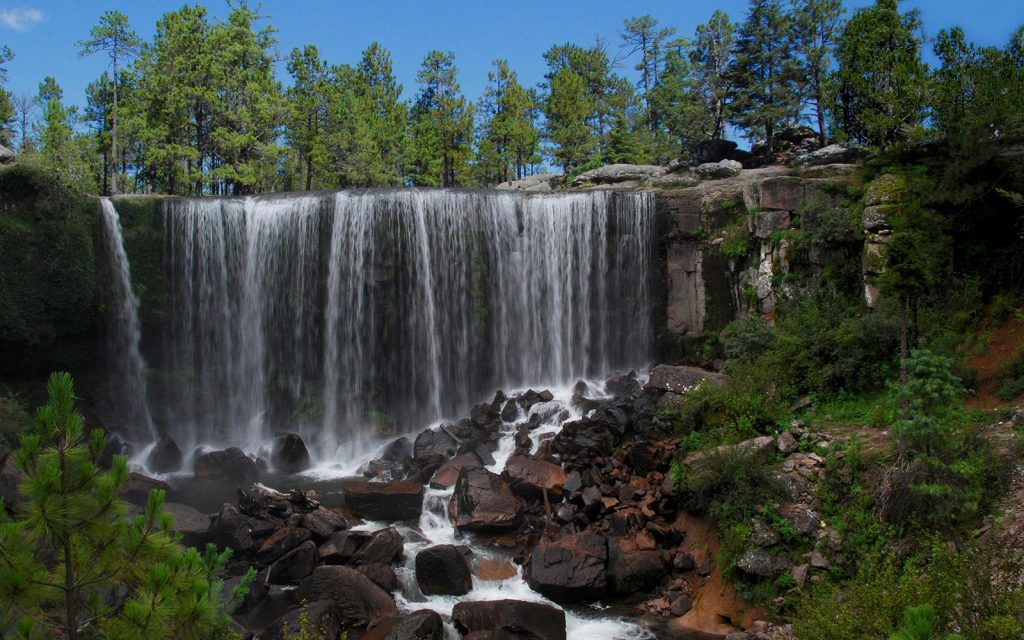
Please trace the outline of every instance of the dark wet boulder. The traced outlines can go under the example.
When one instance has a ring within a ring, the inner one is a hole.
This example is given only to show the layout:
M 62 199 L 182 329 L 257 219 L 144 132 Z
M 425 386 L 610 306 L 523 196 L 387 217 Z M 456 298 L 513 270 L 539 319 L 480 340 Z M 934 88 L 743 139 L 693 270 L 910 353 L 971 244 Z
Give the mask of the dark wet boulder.
M 606 394 L 619 398 L 624 398 L 638 394 L 641 390 L 642 386 L 634 371 L 630 371 L 629 373 L 617 375 L 608 378 L 604 384 L 604 389 Z M 579 391 L 581 395 L 586 395 L 586 383 L 583 383 L 583 390 Z
M 440 467 L 448 460 L 448 456 L 436 453 L 419 456 L 410 460 L 406 466 L 405 480 L 422 485 L 426 484 Z
M 413 457 L 416 458 L 431 454 L 440 454 L 447 458 L 453 457 L 457 453 L 460 443 L 446 431 L 440 428 L 438 429 L 428 429 L 420 433 L 415 440 Z
M 467 558 L 454 545 L 438 545 L 423 549 L 417 553 L 415 560 L 415 575 L 421 591 L 424 595 L 450 595 L 457 596 L 469 593 L 472 588 L 472 572 Z
M 319 630 L 323 638 L 338 638 L 342 631 L 342 627 L 335 612 L 332 602 L 325 600 L 318 600 L 290 611 L 277 619 L 260 634 L 260 640 L 289 640 L 295 637 L 302 625 L 302 618 L 305 617 L 307 625 L 311 628 Z
M 199 455 L 194 461 L 193 470 L 196 479 L 228 483 L 249 484 L 258 480 L 259 473 L 255 462 L 251 459 L 240 449 L 235 446 L 222 451 L 214 451 Z
M 369 539 L 369 534 L 361 531 L 343 531 L 335 533 L 318 548 L 321 563 L 331 565 L 348 564 L 361 545 Z
M 492 638 L 550 640 L 566 640 L 566 620 L 564 611 L 556 607 L 541 603 L 510 600 L 459 602 L 453 607 L 452 620 L 456 628 L 466 637 L 478 633 L 490 633 Z
M 444 640 L 444 625 L 441 616 L 432 610 L 420 610 L 404 615 L 382 620 L 364 635 L 362 640 Z
M 449 517 L 459 530 L 489 533 L 511 530 L 518 526 L 521 520 L 523 504 L 512 492 L 507 483 L 501 477 L 482 468 L 466 468 L 460 473 L 448 506 Z
M 508 481 L 510 486 L 514 492 L 532 499 L 542 499 L 545 491 L 556 501 L 561 499 L 566 478 L 566 474 L 560 465 L 524 456 L 511 456 L 507 462 L 503 475 Z
M 356 570 L 370 579 L 376 584 L 386 591 L 391 592 L 397 591 L 400 587 L 397 575 L 391 565 L 382 563 L 373 563 L 357 566 Z
M 146 465 L 149 470 L 155 473 L 170 473 L 178 471 L 183 467 L 183 454 L 173 439 L 166 435 L 162 435 L 157 441 L 151 450 L 147 458 Z
M 401 557 L 403 551 L 404 543 L 402 536 L 393 526 L 371 533 L 368 540 L 361 544 L 351 560 L 352 565 L 364 565 L 381 563 L 389 565 Z
M 295 433 L 288 433 L 276 438 L 273 442 L 270 460 L 275 469 L 282 472 L 292 474 L 304 471 L 310 467 L 310 455 L 302 437 Z
M 482 467 L 483 463 L 479 455 L 474 452 L 468 452 L 456 456 L 441 466 L 430 480 L 430 487 L 437 489 L 446 489 L 451 487 L 455 484 L 462 469 L 476 467 Z
M 557 602 L 576 602 L 598 599 L 605 595 L 608 589 L 607 564 L 608 550 L 605 538 L 591 531 L 585 531 L 552 541 L 543 541 L 533 550 L 528 563 L 528 581 L 531 588 Z
M 651 592 L 662 580 L 667 573 L 662 553 L 657 550 L 637 550 L 632 542 L 620 538 L 609 540 L 608 573 L 610 587 L 614 592 L 624 596 L 641 592 Z
M 311 576 L 302 581 L 296 593 L 298 599 L 312 602 L 323 600 L 330 602 L 332 611 L 342 626 L 354 628 L 364 628 L 378 620 L 395 616 L 399 613 L 392 597 L 369 578 L 352 568 L 343 566 L 321 566 L 316 568 Z
M 173 521 L 171 530 L 181 535 L 181 540 L 184 545 L 202 548 L 208 542 L 212 541 L 211 519 L 209 515 L 205 514 L 190 506 L 182 504 L 168 502 L 164 504 L 164 511 L 171 514 Z
M 231 504 L 225 504 L 218 514 L 214 517 L 211 529 L 213 543 L 220 547 L 226 547 L 240 553 L 248 553 L 256 550 L 259 546 L 261 541 L 274 531 L 274 523 L 250 517 L 242 514 L 236 506 Z
M 611 454 L 622 437 L 602 419 L 586 418 L 566 423 L 560 432 L 551 439 L 551 452 L 564 456 L 562 460 L 582 460 L 597 456 L 607 456 Z
M 269 564 L 286 554 L 300 545 L 311 539 L 312 535 L 307 529 L 296 527 L 283 527 L 274 531 L 260 546 L 256 555 L 258 561 L 263 564 Z
M 301 516 L 301 526 L 311 532 L 317 539 L 324 540 L 329 538 L 336 531 L 347 528 L 348 524 L 346 520 L 340 515 L 335 512 L 325 508 L 320 507 L 312 511 Z
M 319 554 L 314 541 L 308 540 L 282 556 L 269 566 L 268 582 L 272 584 L 294 584 L 311 574 L 319 562 Z
M 342 486 L 345 496 L 345 503 L 350 512 L 358 517 L 370 520 L 401 521 L 418 519 L 422 510 L 423 497 L 425 490 L 424 485 L 409 481 L 372 482 L 360 479 L 352 479 L 344 482 Z
M 505 401 L 500 413 L 500 418 L 505 422 L 514 422 L 517 418 L 519 414 L 519 409 L 515 401 L 511 399 Z
M 170 485 L 164 481 L 137 473 L 131 472 L 128 476 L 128 480 L 120 487 L 119 492 L 120 496 L 129 503 L 139 506 L 144 507 L 147 503 L 150 491 L 155 490 L 160 490 L 166 492 L 170 490 Z
M 718 162 L 731 156 L 732 153 L 737 150 L 738 144 L 732 141 L 719 139 L 705 140 L 697 143 L 694 147 L 691 154 L 691 163 L 697 165 L 705 163 Z

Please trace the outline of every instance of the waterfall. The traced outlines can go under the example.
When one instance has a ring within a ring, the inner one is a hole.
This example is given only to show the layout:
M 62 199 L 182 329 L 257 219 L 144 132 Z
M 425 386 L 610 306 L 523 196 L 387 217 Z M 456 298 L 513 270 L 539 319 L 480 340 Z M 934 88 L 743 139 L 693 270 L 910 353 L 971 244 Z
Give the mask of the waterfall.
M 113 415 L 116 425 L 106 425 L 119 431 L 126 437 L 137 442 L 146 442 L 152 440 L 155 434 L 147 400 L 147 391 L 145 378 L 146 366 L 140 351 L 140 327 L 138 317 L 138 299 L 132 288 L 129 262 L 125 251 L 119 215 L 111 201 L 106 198 L 100 198 L 100 216 L 104 246 L 110 278 L 110 302 L 108 310 L 109 322 L 107 352 L 110 357 L 110 363 L 112 395 L 118 398 L 117 409 Z
M 458 415 L 499 388 L 571 384 L 576 378 L 647 364 L 653 345 L 648 281 L 653 274 L 653 195 L 598 192 L 552 195 L 529 195 L 501 192 L 409 189 L 229 198 L 171 198 L 163 201 L 165 307 L 160 336 L 148 341 L 160 397 L 150 401 L 159 423 L 185 449 L 200 443 L 235 444 L 252 451 L 279 431 L 299 432 L 322 461 L 356 455 L 382 438 L 409 431 L 446 416 Z

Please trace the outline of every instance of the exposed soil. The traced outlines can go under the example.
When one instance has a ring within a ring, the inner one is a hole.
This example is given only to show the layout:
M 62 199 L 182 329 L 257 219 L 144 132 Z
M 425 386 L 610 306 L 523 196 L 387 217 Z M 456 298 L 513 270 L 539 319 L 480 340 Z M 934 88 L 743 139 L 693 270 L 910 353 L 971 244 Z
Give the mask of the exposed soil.
M 996 377 L 1002 368 L 1016 356 L 1024 345 L 1024 325 L 1016 317 L 1012 317 L 1000 326 L 992 330 L 985 353 L 969 357 L 969 366 L 978 373 L 977 392 L 967 399 L 968 406 L 976 408 L 993 409 L 1008 404 L 996 395 Z

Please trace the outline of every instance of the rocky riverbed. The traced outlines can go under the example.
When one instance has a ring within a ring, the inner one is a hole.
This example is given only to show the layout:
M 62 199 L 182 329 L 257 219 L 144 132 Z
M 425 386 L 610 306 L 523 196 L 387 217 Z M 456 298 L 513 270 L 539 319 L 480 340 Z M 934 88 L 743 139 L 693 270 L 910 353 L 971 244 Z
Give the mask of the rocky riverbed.
M 598 383 L 579 381 L 573 388 L 496 394 L 491 401 L 476 405 L 468 416 L 386 443 L 360 465 L 359 477 L 318 478 L 301 473 L 310 463 L 305 443 L 293 436 L 281 436 L 270 449 L 270 460 L 255 459 L 241 450 L 206 451 L 192 457 L 192 470 L 168 475 L 169 484 L 136 474 L 125 497 L 140 503 L 149 487 L 167 488 L 175 526 L 186 544 L 211 543 L 234 550 L 228 586 L 236 583 L 251 565 L 259 571 L 246 597 L 232 612 L 242 634 L 268 639 L 285 638 L 303 615 L 333 638 L 344 629 L 350 639 L 475 638 L 631 638 L 784 637 L 785 631 L 766 622 L 767 613 L 740 600 L 716 566 L 716 531 L 682 508 L 670 475 L 678 438 L 662 411 L 695 385 L 723 383 L 722 375 L 690 367 L 657 366 L 647 378 L 629 372 Z M 778 538 L 764 523 L 754 523 L 753 545 L 736 564 L 751 577 L 773 578 L 785 572 L 802 584 L 842 557 L 842 540 L 827 535 L 808 490 L 821 471 L 823 459 L 799 449 L 798 441 L 826 439 L 795 424 L 791 430 L 736 445 L 770 451 L 779 458 L 778 474 L 787 486 L 790 503 L 775 506 L 794 532 L 815 544 L 808 557 L 789 557 L 773 548 Z M 172 466 L 180 456 L 172 442 L 162 442 L 146 453 L 150 466 Z M 700 466 L 700 455 L 681 458 L 684 467 Z M 169 450 L 171 461 L 158 459 Z

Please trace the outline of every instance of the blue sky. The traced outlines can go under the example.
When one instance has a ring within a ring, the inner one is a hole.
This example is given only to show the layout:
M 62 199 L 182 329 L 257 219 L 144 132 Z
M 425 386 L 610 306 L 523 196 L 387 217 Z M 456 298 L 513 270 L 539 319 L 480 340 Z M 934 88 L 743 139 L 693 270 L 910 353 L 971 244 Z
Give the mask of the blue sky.
M 542 53 L 554 43 L 573 42 L 588 46 L 601 36 L 611 51 L 617 51 L 623 19 L 648 13 L 687 36 L 718 7 L 740 21 L 747 7 L 747 0 L 661 0 L 644 2 L 557 0 L 509 3 L 480 0 L 362 0 L 264 0 L 258 5 L 276 28 L 281 58 L 298 45 L 317 44 L 323 57 L 333 63 L 354 63 L 366 45 L 377 40 L 392 52 L 396 73 L 408 97 L 415 92 L 415 74 L 425 53 L 432 48 L 454 50 L 464 92 L 474 101 L 483 90 L 492 59 L 507 58 L 525 85 L 537 84 L 545 72 Z M 9 90 L 35 94 L 40 80 L 48 74 L 57 78 L 68 102 L 83 103 L 85 86 L 102 72 L 107 61 L 100 56 L 79 60 L 75 42 L 83 38 L 105 10 L 116 9 L 128 16 L 135 30 L 147 39 L 153 35 L 155 23 L 163 13 L 180 8 L 182 2 L 150 0 L 100 1 L 28 0 L 14 3 L 0 0 L 0 43 L 9 45 L 17 56 L 9 65 Z M 903 6 L 921 8 L 929 36 L 955 24 L 963 27 L 974 43 L 1003 46 L 1014 28 L 1024 23 L 1024 0 L 905 0 Z M 212 16 L 223 17 L 229 12 L 225 0 L 203 1 Z M 845 0 L 848 9 L 872 4 L 874 0 Z M 632 76 L 632 61 L 619 72 Z M 287 81 L 282 62 L 278 76 Z

